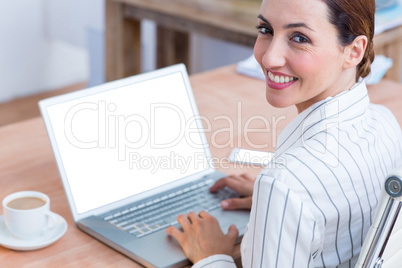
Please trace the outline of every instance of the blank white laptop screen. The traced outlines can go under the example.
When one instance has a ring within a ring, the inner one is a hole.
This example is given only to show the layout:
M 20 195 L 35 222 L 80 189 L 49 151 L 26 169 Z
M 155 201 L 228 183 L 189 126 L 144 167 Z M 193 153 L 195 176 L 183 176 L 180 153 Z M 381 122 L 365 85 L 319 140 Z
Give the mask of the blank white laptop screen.
M 48 112 L 53 131 L 75 203 L 77 211 L 80 214 L 166 184 L 182 178 L 202 171 L 208 168 L 208 163 L 204 150 L 204 145 L 197 129 L 197 125 L 193 113 L 181 73 L 176 73 L 88 96 L 48 107 Z

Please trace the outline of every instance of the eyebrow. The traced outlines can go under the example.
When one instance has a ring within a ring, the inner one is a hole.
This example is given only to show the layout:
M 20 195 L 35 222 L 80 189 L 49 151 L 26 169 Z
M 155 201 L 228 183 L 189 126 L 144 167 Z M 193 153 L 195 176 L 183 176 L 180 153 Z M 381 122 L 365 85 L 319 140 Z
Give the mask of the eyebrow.
M 302 22 L 300 23 L 294 23 L 288 24 L 283 27 L 285 29 L 300 28 L 304 28 L 308 29 L 312 31 L 314 31 L 313 29 L 306 24 Z M 257 17 L 266 23 L 270 25 L 271 25 L 269 21 L 264 17 L 261 14 Z

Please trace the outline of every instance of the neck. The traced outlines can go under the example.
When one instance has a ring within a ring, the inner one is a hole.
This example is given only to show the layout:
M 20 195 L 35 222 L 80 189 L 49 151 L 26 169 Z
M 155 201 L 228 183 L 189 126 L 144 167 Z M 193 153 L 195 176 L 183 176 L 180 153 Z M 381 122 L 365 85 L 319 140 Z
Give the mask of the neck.
M 342 74 L 338 77 L 337 83 L 334 84 L 333 87 L 323 92 L 312 100 L 312 101 L 313 102 L 296 104 L 296 108 L 297 108 L 299 114 L 313 104 L 325 99 L 329 97 L 333 97 L 344 91 L 349 90 L 355 85 L 356 81 L 356 71 L 351 69 L 346 69 L 348 70 L 344 70 Z

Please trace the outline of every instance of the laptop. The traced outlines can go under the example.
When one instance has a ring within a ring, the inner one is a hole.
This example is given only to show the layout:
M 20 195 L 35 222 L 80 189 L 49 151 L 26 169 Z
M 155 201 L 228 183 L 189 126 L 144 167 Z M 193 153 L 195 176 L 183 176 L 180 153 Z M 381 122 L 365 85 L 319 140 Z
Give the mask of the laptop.
M 189 264 L 178 242 L 166 234 L 166 228 L 172 225 L 178 227 L 177 216 L 182 213 L 205 210 L 216 217 L 225 233 L 231 224 L 235 224 L 239 230 L 239 240 L 244 233 L 249 217 L 249 211 L 223 211 L 219 205 L 220 200 L 231 197 L 236 194 L 227 188 L 213 195 L 208 190 L 213 182 L 227 175 L 214 169 L 213 160 L 203 128 L 203 123 L 206 119 L 199 115 L 185 66 L 179 64 L 165 68 L 78 91 L 42 100 L 39 105 L 53 150 L 65 191 L 75 223 L 80 229 L 109 246 L 147 267 L 179 267 Z

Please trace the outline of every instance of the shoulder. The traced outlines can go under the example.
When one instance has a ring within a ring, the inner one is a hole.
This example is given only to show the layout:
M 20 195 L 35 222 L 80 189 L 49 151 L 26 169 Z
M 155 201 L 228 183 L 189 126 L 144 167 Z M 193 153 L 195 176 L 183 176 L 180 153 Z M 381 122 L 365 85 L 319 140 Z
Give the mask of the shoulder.
M 316 153 L 305 147 L 298 147 L 287 151 L 274 159 L 261 173 L 261 182 L 257 180 L 257 182 L 263 183 L 270 180 L 269 178 L 274 178 L 278 185 L 283 185 L 296 194 L 301 201 L 314 207 L 317 197 L 322 196 L 322 191 L 326 189 L 328 181 L 322 182 L 321 178 L 325 177 L 329 178 L 327 174 L 331 172 L 328 162 L 333 161 L 324 159 L 330 157 L 320 157 L 316 155 Z
M 266 238 L 264 242 L 269 244 L 275 248 L 281 247 L 281 242 L 286 247 L 298 237 L 300 240 L 300 244 L 306 252 L 305 256 L 309 256 L 314 251 L 314 257 L 321 252 L 324 238 L 324 219 L 316 213 L 310 202 L 306 202 L 302 200 L 302 196 L 292 190 L 288 185 L 277 179 L 265 173 L 260 173 L 256 181 L 253 197 L 253 203 L 250 217 L 253 224 L 249 227 L 253 229 L 252 233 L 265 234 Z M 302 230 L 303 240 L 300 236 L 299 230 Z M 282 238 L 279 237 L 282 232 Z
M 321 151 L 313 146 L 311 148 L 300 146 L 286 151 L 275 159 L 271 163 L 261 174 L 262 183 L 269 178 L 275 178 L 279 183 L 277 184 L 289 189 L 296 195 L 299 200 L 307 206 L 314 216 L 321 230 L 322 230 L 327 212 L 324 204 L 329 204 L 335 197 L 332 195 L 339 194 L 342 190 L 338 178 L 345 174 L 345 169 L 339 167 L 338 156 L 329 150 Z
M 287 185 L 292 189 L 296 182 L 303 184 L 303 182 L 308 183 L 308 178 L 317 176 L 323 172 L 329 172 L 328 167 L 332 157 L 337 160 L 336 155 L 328 153 L 328 151 L 324 151 L 326 145 L 315 139 L 311 139 L 303 142 L 303 145 L 289 149 L 274 158 L 262 172 L 263 175 L 272 177 Z
M 382 105 L 378 104 L 370 103 L 369 107 L 368 108 L 370 118 L 375 121 L 381 123 L 386 127 L 388 128 L 392 128 L 400 130 L 401 128 L 396 118 L 392 112 L 386 107 Z

